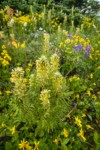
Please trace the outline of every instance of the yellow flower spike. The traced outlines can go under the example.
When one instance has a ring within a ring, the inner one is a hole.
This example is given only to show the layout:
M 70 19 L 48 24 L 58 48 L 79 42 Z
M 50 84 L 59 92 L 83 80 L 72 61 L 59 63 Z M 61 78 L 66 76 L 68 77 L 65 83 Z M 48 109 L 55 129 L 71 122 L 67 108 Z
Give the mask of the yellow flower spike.
M 80 119 L 77 117 L 79 116 L 75 117 L 75 124 L 77 124 L 77 126 L 82 127 L 82 123 Z
M 34 146 L 35 144 L 34 150 L 39 150 L 39 147 L 40 141 L 34 141 Z
M 64 131 L 63 129 L 62 135 L 66 138 L 68 137 L 68 132 L 64 127 Z
M 57 139 L 56 137 L 53 142 L 57 144 L 58 146 L 59 141 L 58 137 Z
M 45 89 L 43 90 L 42 90 L 40 95 L 40 99 L 42 102 L 43 107 L 47 109 L 50 107 L 50 101 L 49 100 L 51 96 L 50 95 L 50 90 Z
M 93 78 L 93 74 L 91 72 L 90 76 L 91 80 Z

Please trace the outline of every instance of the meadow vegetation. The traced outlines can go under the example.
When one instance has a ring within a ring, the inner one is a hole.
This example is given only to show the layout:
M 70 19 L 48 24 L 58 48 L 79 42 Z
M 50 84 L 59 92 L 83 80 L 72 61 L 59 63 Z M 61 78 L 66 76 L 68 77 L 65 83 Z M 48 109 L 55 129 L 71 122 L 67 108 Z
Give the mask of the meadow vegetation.
M 90 15 L 79 13 L 79 9 L 73 6 L 69 7 L 70 13 L 68 14 L 59 5 L 60 12 L 58 10 L 58 6 L 52 1 L 48 1 L 47 5 L 32 5 L 30 0 L 30 3 L 25 3 L 29 11 L 18 10 L 15 8 L 7 5 L 8 3 L 2 3 L 3 9 L 0 9 L 0 150 L 20 150 L 18 149 L 27 150 L 100 150 L 100 77 L 100 21 L 96 15 Z

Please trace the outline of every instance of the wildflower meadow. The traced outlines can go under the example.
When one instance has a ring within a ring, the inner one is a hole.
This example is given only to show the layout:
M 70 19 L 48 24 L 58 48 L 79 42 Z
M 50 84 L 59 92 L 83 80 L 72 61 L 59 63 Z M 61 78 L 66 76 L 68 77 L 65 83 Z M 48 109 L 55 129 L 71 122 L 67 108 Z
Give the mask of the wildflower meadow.
M 100 20 L 97 15 L 91 16 L 88 14 L 80 14 L 74 4 L 70 9 L 69 15 L 59 6 L 59 11 L 57 4 L 52 4 L 50 0 L 49 0 L 47 5 L 43 4 L 33 5 L 24 3 L 26 7 L 22 10 L 18 7 L 19 9 L 12 7 L 15 5 L 7 5 L 6 2 L 1 4 L 0 15 L 0 150 L 100 150 Z

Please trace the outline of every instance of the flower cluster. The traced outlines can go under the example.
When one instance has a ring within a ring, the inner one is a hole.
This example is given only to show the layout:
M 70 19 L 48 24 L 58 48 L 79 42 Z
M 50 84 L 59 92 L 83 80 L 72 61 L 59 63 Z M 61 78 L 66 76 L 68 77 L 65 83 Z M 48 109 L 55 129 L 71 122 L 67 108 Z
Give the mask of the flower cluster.
M 0 55 L 1 55 L 0 58 L 1 63 L 3 66 L 7 66 L 11 63 L 9 63 L 12 59 L 8 53 L 7 54 L 7 50 L 3 49 Z
M 40 99 L 44 108 L 45 109 L 49 109 L 50 105 L 50 100 L 49 102 L 50 96 L 50 90 L 44 89 L 45 90 L 41 91 L 40 95 Z
M 26 46 L 25 42 L 24 42 L 21 44 L 20 42 L 12 41 L 12 46 L 15 46 L 13 47 L 17 49 L 20 48 L 25 48 Z
M 37 60 L 36 61 L 36 65 L 37 77 L 40 83 L 43 85 L 47 84 L 47 80 L 49 79 L 50 70 L 50 66 L 48 61 L 46 57 L 47 56 L 42 56 Z
M 13 69 L 11 73 L 11 77 L 10 80 L 13 84 L 14 82 L 14 90 L 13 91 L 16 96 L 18 96 L 18 98 L 22 100 L 25 94 L 26 86 L 26 82 L 27 82 L 25 77 L 24 79 L 24 72 L 23 68 L 19 67 L 18 67 L 14 69 Z
M 28 141 L 22 140 L 19 145 L 19 148 L 22 149 L 28 150 L 32 150 L 32 148 L 29 144 Z
M 66 53 L 71 55 L 75 53 L 81 54 L 84 56 L 82 57 L 88 58 L 92 58 L 92 53 L 94 49 L 93 48 L 90 43 L 90 40 L 86 39 L 85 39 L 82 37 L 78 35 L 75 35 L 73 36 L 69 34 L 67 35 L 67 39 L 63 41 L 62 40 L 59 44 L 59 48 L 61 49 L 65 49 L 63 51 L 66 55 Z
M 55 94 L 59 95 L 60 91 L 64 92 L 62 91 L 65 90 L 66 85 L 66 81 L 64 77 L 59 73 L 61 72 L 55 72 L 53 77 L 53 81 L 51 82 L 53 82 L 53 86 L 55 93 Z
M 57 71 L 59 68 L 59 57 L 56 53 L 52 55 L 51 58 L 51 68 L 53 71 Z
M 49 49 L 49 43 L 50 37 L 48 33 L 44 33 L 44 43 L 43 48 L 44 52 L 47 52 Z

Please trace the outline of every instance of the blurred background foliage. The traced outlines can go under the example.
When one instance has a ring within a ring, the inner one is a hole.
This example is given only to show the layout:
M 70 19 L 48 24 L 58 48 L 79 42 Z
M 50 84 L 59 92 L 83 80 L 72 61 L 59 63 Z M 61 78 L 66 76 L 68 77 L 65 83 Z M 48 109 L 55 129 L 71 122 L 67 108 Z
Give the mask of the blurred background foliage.
M 76 9 L 77 14 L 78 13 L 82 12 L 80 13 L 85 14 L 93 15 L 98 12 L 98 11 L 100 7 L 100 3 L 96 0 L 4 0 L 0 0 L 0 7 L 3 8 L 8 5 L 14 9 L 16 10 L 20 10 L 25 12 L 25 13 L 29 12 L 29 8 L 31 4 L 32 5 L 35 12 L 36 10 L 40 11 L 43 7 L 43 5 L 45 5 L 49 7 L 47 8 L 51 8 L 53 7 L 59 11 L 60 10 L 61 10 L 66 13 L 69 14 L 70 14 L 70 10 L 72 7 L 73 5 Z

